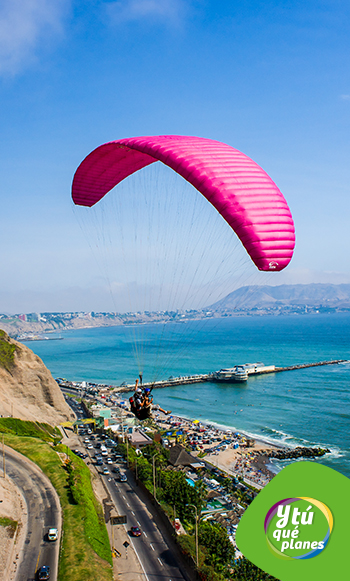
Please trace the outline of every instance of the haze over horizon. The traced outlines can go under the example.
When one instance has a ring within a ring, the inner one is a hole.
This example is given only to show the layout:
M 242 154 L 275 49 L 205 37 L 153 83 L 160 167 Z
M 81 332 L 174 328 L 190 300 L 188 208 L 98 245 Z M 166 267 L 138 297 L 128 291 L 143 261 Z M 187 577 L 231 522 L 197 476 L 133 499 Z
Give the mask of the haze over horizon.
M 244 152 L 266 170 L 285 196 L 293 214 L 298 242 L 290 266 L 266 283 L 263 273 L 254 274 L 254 284 L 350 283 L 348 249 L 350 244 L 349 145 L 350 84 L 348 55 L 350 46 L 349 24 L 350 6 L 343 0 L 288 2 L 277 0 L 215 3 L 211 0 L 128 0 L 124 2 L 97 0 L 4 0 L 0 8 L 0 95 L 3 114 L 1 121 L 1 257 L 0 312 L 87 311 L 116 310 L 111 297 L 111 283 L 125 299 L 127 292 L 124 280 L 115 276 L 107 282 L 85 241 L 69 194 L 75 168 L 90 151 L 104 142 L 129 136 L 171 134 L 196 135 L 223 141 Z M 195 255 L 188 272 L 196 268 Z

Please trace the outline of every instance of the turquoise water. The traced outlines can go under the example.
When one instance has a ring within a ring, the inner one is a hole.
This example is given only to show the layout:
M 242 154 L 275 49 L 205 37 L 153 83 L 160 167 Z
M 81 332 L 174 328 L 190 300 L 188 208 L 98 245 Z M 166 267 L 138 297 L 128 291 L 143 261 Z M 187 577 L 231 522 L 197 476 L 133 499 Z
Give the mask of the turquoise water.
M 250 378 L 246 384 L 219 384 L 209 383 L 160 389 L 154 393 L 155 401 L 165 408 L 182 415 L 236 428 L 256 436 L 293 445 L 320 445 L 329 447 L 333 453 L 320 461 L 350 477 L 350 363 L 312 368 Z M 280 366 L 329 360 L 350 358 L 350 314 L 319 315 L 249 317 L 209 320 L 203 322 L 173 325 L 149 325 L 143 328 L 145 352 L 144 359 L 150 365 L 144 369 L 145 381 L 154 375 L 154 360 L 158 361 L 157 373 L 160 378 L 211 371 L 236 364 L 259 361 Z M 124 381 L 134 381 L 139 372 L 132 353 L 134 328 L 109 327 L 70 331 L 63 334 L 65 340 L 30 343 L 30 347 L 42 358 L 54 377 L 118 384 Z M 159 337 L 163 338 L 159 350 Z

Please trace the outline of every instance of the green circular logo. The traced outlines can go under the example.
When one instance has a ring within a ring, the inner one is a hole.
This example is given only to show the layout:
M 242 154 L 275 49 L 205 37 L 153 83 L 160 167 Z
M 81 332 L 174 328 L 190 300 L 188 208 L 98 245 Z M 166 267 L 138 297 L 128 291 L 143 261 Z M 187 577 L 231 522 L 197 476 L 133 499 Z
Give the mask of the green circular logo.
M 301 559 L 308 559 L 319 555 L 325 548 L 329 540 L 333 527 L 333 517 L 329 508 L 323 503 L 315 499 L 307 497 L 295 497 L 281 500 L 271 507 L 265 517 L 264 527 L 268 546 L 275 556 L 284 560 Z

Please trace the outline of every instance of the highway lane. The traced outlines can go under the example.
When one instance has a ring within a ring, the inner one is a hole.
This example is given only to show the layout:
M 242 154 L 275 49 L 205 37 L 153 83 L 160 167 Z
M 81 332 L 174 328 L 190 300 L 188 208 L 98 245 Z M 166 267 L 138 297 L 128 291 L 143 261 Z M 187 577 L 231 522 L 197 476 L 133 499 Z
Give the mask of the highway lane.
M 59 540 L 51 543 L 47 539 L 47 532 L 50 527 L 57 528 L 60 533 L 61 526 L 61 512 L 58 497 L 55 490 L 47 477 L 31 462 L 23 456 L 6 447 L 5 451 L 6 473 L 15 483 L 21 491 L 26 502 L 28 518 L 23 548 L 21 552 L 15 581 L 34 581 L 37 568 L 43 565 L 49 565 L 51 570 L 50 581 L 56 581 L 58 564 L 59 548 Z
M 126 470 L 125 465 L 117 462 L 123 472 L 127 474 L 128 482 L 119 482 L 115 480 L 116 474 L 111 471 L 111 466 L 104 462 L 111 473 L 105 476 L 101 474 L 103 466 L 95 466 L 109 491 L 118 513 L 127 515 L 128 520 L 127 525 L 114 525 L 118 526 L 124 526 L 128 532 L 132 526 L 139 526 L 143 532 L 141 537 L 129 537 L 129 542 L 133 545 L 144 572 L 146 581 L 185 581 L 186 577 L 182 574 L 172 553 L 161 532 L 147 508 L 138 495 L 138 488 L 130 471 Z M 96 440 L 92 440 L 94 446 L 93 450 L 86 449 L 87 445 L 82 436 L 76 436 L 77 449 L 88 452 L 88 461 L 94 464 L 93 456 L 97 451 Z M 117 546 L 118 550 L 125 556 L 125 548 Z
M 142 536 L 134 538 L 130 536 L 130 541 L 134 546 L 144 569 L 145 576 L 148 581 L 184 581 L 185 579 L 180 570 L 161 532 L 148 511 L 144 504 L 137 495 L 137 486 L 131 481 L 119 483 L 113 477 L 102 476 L 107 486 L 119 514 L 126 514 L 128 521 L 125 526 L 128 531 L 133 526 L 138 526 L 142 531 Z M 121 551 L 125 551 L 124 547 L 115 547 Z M 127 477 L 131 476 L 129 472 Z

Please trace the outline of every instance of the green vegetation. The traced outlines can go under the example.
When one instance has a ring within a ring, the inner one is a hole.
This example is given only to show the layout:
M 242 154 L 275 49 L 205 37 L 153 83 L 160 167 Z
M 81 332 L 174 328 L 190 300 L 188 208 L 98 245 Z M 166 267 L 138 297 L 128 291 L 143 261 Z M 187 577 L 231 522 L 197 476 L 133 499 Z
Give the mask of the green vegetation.
M 247 559 L 243 557 L 238 560 L 235 565 L 234 574 L 231 578 L 234 581 L 277 581 L 279 580 L 261 570 Z
M 13 520 L 9 518 L 4 517 L 0 517 L 0 526 L 10 529 L 9 530 L 11 538 L 13 537 L 17 528 L 18 524 L 18 522 Z
M 216 572 L 225 574 L 228 567 L 232 567 L 234 564 L 235 552 L 233 547 L 228 538 L 226 528 L 216 523 L 202 522 L 199 527 L 198 536 L 199 544 L 206 549 L 205 552 L 205 564 L 213 567 Z
M 215 523 L 203 522 L 198 527 L 199 551 L 198 558 L 199 564 L 198 571 L 200 578 L 204 581 L 227 581 L 236 579 L 232 575 L 234 564 L 235 551 L 227 536 L 226 529 L 220 525 Z M 193 533 L 192 535 L 181 535 L 177 539 L 184 553 L 189 555 L 195 562 L 196 558 L 195 537 Z
M 0 433 L 38 438 L 46 442 L 58 443 L 62 437 L 60 430 L 49 425 L 50 424 L 36 422 L 26 421 L 15 418 L 0 418 Z
M 95 498 L 92 488 L 89 469 L 82 460 L 61 444 L 55 447 L 37 437 L 26 437 L 5 433 L 5 443 L 25 455 L 38 465 L 50 479 L 60 498 L 63 516 L 63 530 L 58 577 L 58 581 L 111 581 L 113 577 L 111 568 L 112 560 L 108 536 L 101 507 Z M 63 462 L 68 457 L 68 462 Z
M 10 373 L 14 365 L 14 354 L 17 349 L 17 346 L 9 342 L 7 334 L 2 330 L 0 328 L 0 366 Z

